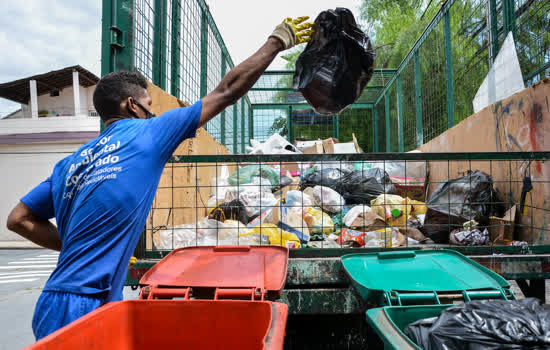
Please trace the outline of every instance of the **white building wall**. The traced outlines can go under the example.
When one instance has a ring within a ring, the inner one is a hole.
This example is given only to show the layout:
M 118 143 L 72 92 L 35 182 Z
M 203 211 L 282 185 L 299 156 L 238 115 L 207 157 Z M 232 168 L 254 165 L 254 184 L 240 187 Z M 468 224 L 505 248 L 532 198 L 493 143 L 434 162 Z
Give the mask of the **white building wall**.
M 12 209 L 24 195 L 41 182 L 51 175 L 54 165 L 60 160 L 74 152 L 83 144 L 81 143 L 43 143 L 45 144 L 23 145 L 0 145 L 0 163 L 2 166 L 2 181 L 0 181 L 0 192 L 2 195 L 2 201 L 0 201 L 0 241 L 21 241 L 25 239 L 12 232 L 8 231 L 5 224 L 8 216 Z M 18 152 L 31 152 L 31 154 L 15 154 Z
M 33 119 L 29 118 L 5 119 L 0 121 L 0 135 L 22 134 L 56 132 L 73 132 L 77 131 L 92 132 L 99 132 L 100 128 L 100 119 L 97 117 L 81 117 L 73 116 L 71 117 L 54 117 Z
M 59 96 L 51 97 L 49 93 L 42 95 L 38 96 L 38 110 L 48 110 L 50 116 L 74 116 L 74 98 L 72 85 L 63 89 L 59 91 Z

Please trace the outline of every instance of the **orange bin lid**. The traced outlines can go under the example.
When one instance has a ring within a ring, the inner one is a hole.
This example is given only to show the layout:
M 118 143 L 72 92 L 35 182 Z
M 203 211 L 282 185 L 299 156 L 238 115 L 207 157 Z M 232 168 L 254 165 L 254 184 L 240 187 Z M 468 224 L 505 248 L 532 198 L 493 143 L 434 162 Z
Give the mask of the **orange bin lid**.
M 288 258 L 288 248 L 276 246 L 217 246 L 215 247 L 187 247 L 174 250 L 153 267 L 145 273 L 139 282 L 141 286 L 192 287 L 231 288 L 250 287 L 261 288 L 268 292 L 272 291 L 279 292 L 283 289 L 286 278 Z

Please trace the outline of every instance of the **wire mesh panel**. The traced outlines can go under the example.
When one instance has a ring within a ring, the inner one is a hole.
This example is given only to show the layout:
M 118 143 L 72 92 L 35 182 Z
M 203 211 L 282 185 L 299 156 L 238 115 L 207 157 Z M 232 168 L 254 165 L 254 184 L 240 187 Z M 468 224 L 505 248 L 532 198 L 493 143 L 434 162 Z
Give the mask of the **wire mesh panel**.
M 422 119 L 424 142 L 427 142 L 439 135 L 447 129 L 446 91 L 445 58 L 443 32 L 443 24 L 441 21 L 432 31 L 419 49 L 420 66 L 422 86 Z
M 333 132 L 334 130 L 333 126 L 334 124 L 335 116 L 323 116 L 308 108 L 302 109 L 292 109 L 292 122 L 294 138 L 298 140 L 313 140 L 330 138 L 334 136 Z
M 487 5 L 485 0 L 479 1 L 455 1 L 454 5 L 450 8 L 451 28 L 451 35 L 453 47 L 453 71 L 455 120 L 458 122 L 473 114 L 473 108 L 472 101 L 489 69 L 489 33 L 487 23 Z
M 139 71 L 151 81 L 153 78 L 153 49 L 154 27 L 154 2 L 149 0 L 135 0 L 134 17 L 134 28 L 133 32 L 134 38 L 134 68 Z
M 402 83 L 401 92 L 402 123 L 404 151 L 409 151 L 417 148 L 417 138 L 416 107 L 417 100 L 416 97 L 416 90 L 414 70 L 414 60 L 411 60 L 405 67 L 400 74 Z
M 386 130 L 385 107 L 384 98 L 380 102 L 375 105 L 377 122 L 377 135 L 378 152 L 386 152 Z
M 225 139 L 224 144 L 230 152 L 233 152 L 234 148 L 234 106 L 230 106 L 226 108 L 225 113 Z
M 253 124 L 254 122 L 253 130 L 253 139 L 259 142 L 264 142 L 274 133 L 278 133 L 284 137 L 288 137 L 287 119 L 288 113 L 288 109 L 282 109 L 275 108 L 271 109 L 253 109 Z
M 390 148 L 386 151 L 391 152 L 399 152 L 398 144 L 400 135 L 399 134 L 398 115 L 397 94 L 396 83 L 391 85 L 387 95 L 389 106 L 389 124 Z
M 181 22 L 180 26 L 181 42 L 179 46 L 180 70 L 180 74 L 179 87 L 176 96 L 185 101 L 197 101 L 200 97 L 200 77 L 201 43 L 200 39 L 201 29 L 201 10 L 199 4 L 195 1 L 183 1 L 180 14 Z
M 174 158 L 165 172 L 149 218 L 146 237 L 149 256 L 183 246 L 230 244 L 259 245 L 281 245 L 293 248 L 340 248 L 345 247 L 370 248 L 420 247 L 436 243 L 451 247 L 466 246 L 495 248 L 500 245 L 517 244 L 550 244 L 550 208 L 547 202 L 550 180 L 534 175 L 533 166 L 550 158 L 549 153 L 486 153 L 456 154 L 419 153 L 413 154 L 288 155 L 192 156 Z M 531 193 L 525 186 L 525 178 L 529 178 L 534 189 Z
M 533 83 L 546 77 L 550 76 L 550 2 L 546 0 L 515 0 L 515 37 L 518 56 L 523 74 L 528 83 Z
M 338 137 L 339 142 L 351 142 L 353 139 L 353 135 L 355 135 L 357 141 L 363 152 L 374 152 L 373 127 L 373 113 L 371 108 L 351 108 L 339 115 L 338 120 L 339 125 L 338 130 Z

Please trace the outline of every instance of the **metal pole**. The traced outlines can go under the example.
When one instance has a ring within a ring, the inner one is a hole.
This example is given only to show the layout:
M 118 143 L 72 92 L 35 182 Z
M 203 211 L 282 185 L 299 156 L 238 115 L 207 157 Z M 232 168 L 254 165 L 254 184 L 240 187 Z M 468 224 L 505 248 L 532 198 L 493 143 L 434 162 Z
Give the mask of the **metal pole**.
M 339 140 L 340 135 L 339 134 L 339 117 L 338 115 L 334 115 L 333 118 L 333 137 Z
M 384 95 L 385 103 L 385 115 L 386 131 L 386 152 L 391 152 L 391 148 L 390 137 L 391 133 L 390 132 L 390 108 L 388 92 Z
M 243 97 L 241 100 L 241 153 L 245 154 L 245 141 L 246 137 L 245 128 L 246 124 L 245 117 L 245 102 Z
M 102 7 L 102 35 L 101 58 L 101 75 L 103 76 L 111 72 L 122 70 L 132 70 L 134 58 L 133 57 L 133 42 L 127 39 L 133 31 L 133 20 L 134 0 L 103 0 Z M 103 122 L 100 122 L 100 130 L 103 131 L 104 127 Z
M 167 6 L 166 0 L 156 0 L 154 7 L 154 28 L 153 51 L 153 65 L 152 69 L 153 79 L 153 83 L 165 91 L 166 88 L 166 53 L 167 49 L 166 40 L 166 28 L 167 14 L 166 12 Z
M 254 110 L 252 106 L 253 105 L 249 105 L 249 138 L 252 139 L 254 138 L 254 119 L 253 114 L 254 116 Z
M 203 98 L 207 93 L 207 71 L 208 49 L 208 25 L 207 14 L 203 9 L 201 20 L 201 66 L 200 75 L 201 73 L 200 80 L 200 97 Z
M 489 52 L 490 66 L 493 63 L 498 53 L 498 32 L 497 11 L 497 7 L 496 0 L 488 0 L 488 14 L 487 19 L 489 31 Z M 503 1 L 506 2 L 506 0 Z
M 515 23 L 516 23 L 515 12 L 515 4 L 514 0 L 503 0 L 504 23 L 505 29 L 505 37 L 509 31 L 513 31 L 512 32 L 515 39 L 516 32 L 516 28 Z
M 292 144 L 294 143 L 294 136 L 292 118 L 292 106 L 288 106 L 287 125 L 288 135 L 287 133 L 288 141 L 289 142 Z
M 208 19 L 206 11 L 202 9 L 201 14 L 201 44 L 200 48 L 201 52 L 200 87 L 200 98 L 202 99 L 207 93 L 207 70 L 208 48 Z M 208 124 L 205 124 L 203 129 L 208 130 Z
M 373 148 L 374 152 L 379 152 L 378 135 L 378 114 L 377 105 L 375 105 L 373 109 Z
M 423 143 L 423 132 L 422 109 L 422 104 L 421 81 L 421 75 L 420 62 L 418 52 L 417 50 L 414 54 L 414 64 L 415 86 L 415 94 L 416 116 L 416 143 L 419 148 Z
M 181 98 L 180 89 L 180 82 L 181 78 L 180 71 L 181 64 L 180 66 L 181 34 L 180 28 L 181 20 L 181 11 L 180 0 L 172 0 L 172 27 L 171 31 L 172 35 L 172 41 L 171 48 L 172 52 L 171 63 L 171 94 L 177 98 Z
M 445 48 L 446 70 L 446 85 L 447 119 L 447 129 L 454 127 L 454 104 L 453 81 L 453 74 L 452 51 L 451 35 L 450 22 L 450 16 L 448 8 L 444 14 L 444 40 Z
M 220 140 L 221 144 L 225 146 L 226 138 L 226 111 L 225 109 L 221 112 L 220 117 Z M 226 52 L 222 51 L 221 66 L 221 78 L 225 77 L 227 65 L 226 60 Z
M 233 106 L 233 153 L 236 154 L 238 153 L 238 121 L 237 108 L 237 104 L 236 102 Z
M 400 74 L 399 74 L 396 81 L 397 85 L 396 84 L 397 94 L 397 107 L 398 129 L 398 146 L 399 152 L 404 152 L 404 137 L 403 126 L 404 120 L 403 122 L 402 99 L 402 79 Z

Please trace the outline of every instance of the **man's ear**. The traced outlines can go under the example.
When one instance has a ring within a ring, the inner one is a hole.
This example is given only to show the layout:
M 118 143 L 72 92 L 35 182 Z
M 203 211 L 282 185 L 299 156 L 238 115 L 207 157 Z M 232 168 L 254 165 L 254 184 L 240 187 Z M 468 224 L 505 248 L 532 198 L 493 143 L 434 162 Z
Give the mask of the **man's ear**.
M 138 113 L 138 107 L 133 98 L 129 97 L 122 101 L 121 105 L 121 109 L 123 113 L 127 113 L 130 116 L 136 116 Z

